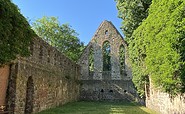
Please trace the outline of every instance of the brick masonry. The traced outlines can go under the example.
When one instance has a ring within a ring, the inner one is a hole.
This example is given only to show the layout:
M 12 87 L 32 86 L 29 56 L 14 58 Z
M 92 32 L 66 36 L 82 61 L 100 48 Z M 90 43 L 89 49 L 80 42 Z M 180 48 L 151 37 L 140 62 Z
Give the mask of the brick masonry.
M 132 78 L 131 67 L 128 59 L 128 55 L 127 44 L 111 22 L 107 21 L 103 21 L 97 30 L 94 36 L 85 49 L 79 60 L 77 64 L 73 62 L 55 49 L 39 38 L 34 38 L 32 45 L 30 47 L 32 54 L 30 57 L 24 58 L 18 57 L 10 66 L 10 73 L 7 92 L 6 97 L 6 101 L 9 109 L 15 114 L 26 114 L 35 113 L 43 110 L 70 102 L 76 101 L 80 99 L 83 100 L 93 100 L 97 101 L 104 100 L 120 100 L 127 100 L 131 101 L 136 99 L 137 95 L 134 86 L 132 82 Z M 178 95 L 174 98 L 172 98 L 166 93 L 159 91 L 159 89 L 154 88 L 151 82 L 146 95 L 146 106 L 159 112 L 163 114 L 185 114 L 185 94 Z M 103 67 L 102 46 L 105 41 L 107 41 L 110 43 L 111 55 L 111 71 L 107 72 L 103 71 Z M 120 72 L 119 49 L 122 44 L 125 49 L 125 73 L 121 75 Z M 92 73 L 89 72 L 89 59 L 88 61 L 89 54 L 89 50 L 92 48 L 94 51 L 93 55 L 94 59 L 94 72 Z
M 174 97 L 172 97 L 168 94 L 164 92 L 163 92 L 156 88 L 152 85 L 151 80 L 150 83 L 148 94 L 146 96 L 146 105 L 147 107 L 152 109 L 162 114 L 185 114 L 185 94 L 178 95 Z
M 32 52 L 32 56 L 25 58 L 21 58 L 21 57 L 16 60 L 11 65 L 11 71 L 9 79 L 9 84 L 7 94 L 7 104 L 12 112 L 16 114 L 29 114 L 32 112 L 37 112 L 53 107 L 64 104 L 68 102 L 77 101 L 79 97 L 79 85 L 80 87 L 79 81 L 80 73 L 79 71 L 80 67 L 55 49 L 39 38 L 34 38 L 33 43 L 30 48 Z
M 128 99 L 129 96 L 135 95 L 135 90 L 131 80 L 132 78 L 131 70 L 130 65 L 128 60 L 127 45 L 126 43 L 120 34 L 111 22 L 105 20 L 100 25 L 92 39 L 87 46 L 78 62 L 81 67 L 81 78 L 82 82 L 81 93 L 80 98 L 84 100 L 116 100 L 120 99 L 124 100 Z M 103 63 L 102 46 L 104 42 L 106 42 L 107 40 L 110 44 L 111 58 L 111 71 L 107 72 L 103 70 Z M 125 49 L 125 74 L 121 75 L 120 71 L 119 50 L 121 45 L 123 45 Z M 89 68 L 89 57 L 90 49 L 93 49 L 94 53 L 93 52 L 94 62 L 94 71 L 92 75 L 90 75 Z

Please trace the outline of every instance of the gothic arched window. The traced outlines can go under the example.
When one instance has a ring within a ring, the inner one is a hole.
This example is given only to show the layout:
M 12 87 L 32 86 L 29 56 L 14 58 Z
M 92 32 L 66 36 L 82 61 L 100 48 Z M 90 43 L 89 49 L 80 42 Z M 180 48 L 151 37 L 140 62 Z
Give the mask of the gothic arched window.
M 103 44 L 102 48 L 103 58 L 103 71 L 111 71 L 111 50 L 110 43 L 107 41 L 106 40 Z
M 94 51 L 92 47 L 89 49 L 89 58 L 88 56 L 89 62 L 89 66 L 88 64 L 89 68 L 89 71 L 90 73 L 94 71 Z
M 119 49 L 119 55 L 120 69 L 120 73 L 121 75 L 125 74 L 125 49 L 123 45 L 121 45 Z

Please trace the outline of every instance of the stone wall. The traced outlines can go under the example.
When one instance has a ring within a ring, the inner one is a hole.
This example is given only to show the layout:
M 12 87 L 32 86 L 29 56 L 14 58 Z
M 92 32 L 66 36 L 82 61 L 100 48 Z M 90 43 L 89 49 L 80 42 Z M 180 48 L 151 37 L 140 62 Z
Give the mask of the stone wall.
M 24 113 L 28 114 L 32 112 L 36 112 L 67 103 L 68 102 L 77 101 L 79 97 L 79 82 L 78 82 L 80 75 L 80 70 L 79 66 L 66 57 L 58 51 L 39 38 L 35 38 L 32 43 L 30 48 L 32 55 L 26 58 L 18 58 L 11 66 L 11 73 L 9 79 L 9 85 L 7 95 L 7 103 L 10 109 L 16 114 L 24 114 Z
M 131 80 L 132 79 L 131 68 L 128 60 L 127 45 L 126 43 L 120 34 L 111 22 L 107 21 L 103 21 L 97 30 L 91 41 L 90 41 L 80 58 L 78 63 L 81 67 L 81 74 L 82 86 L 80 90 L 81 90 L 81 99 L 85 100 L 94 100 L 109 99 L 113 100 L 120 99 L 124 99 L 127 97 L 125 93 L 129 94 L 134 93 L 135 93 L 135 90 Z M 110 47 L 111 57 L 110 62 L 111 60 L 111 70 L 109 71 L 103 71 L 103 56 L 102 47 L 105 41 L 106 43 L 107 41 L 110 43 Z M 121 46 L 124 46 L 125 52 L 125 59 L 124 63 L 125 65 L 124 74 L 120 74 L 120 65 L 119 50 Z M 94 71 L 90 73 L 89 66 L 89 54 L 91 49 L 93 49 L 94 65 Z M 104 97 L 99 97 L 99 95 L 103 93 L 102 91 L 104 91 Z M 120 91 L 118 90 L 122 90 L 121 94 L 119 93 Z M 120 95 L 115 95 L 118 93 Z
M 159 90 L 160 89 L 156 89 L 152 84 L 151 82 L 150 85 L 148 89 L 146 90 L 148 90 L 146 96 L 146 105 L 147 107 L 152 109 L 162 114 L 185 114 L 185 94 L 179 95 L 175 96 L 177 97 L 172 97 L 168 94 Z
M 110 101 L 120 101 L 124 100 L 126 101 L 130 101 L 134 100 L 134 94 L 135 94 L 132 81 L 128 81 L 112 80 L 83 80 L 82 83 L 83 83 L 82 87 L 80 91 L 81 91 L 80 99 L 83 100 L 88 100 L 101 101 L 105 100 Z

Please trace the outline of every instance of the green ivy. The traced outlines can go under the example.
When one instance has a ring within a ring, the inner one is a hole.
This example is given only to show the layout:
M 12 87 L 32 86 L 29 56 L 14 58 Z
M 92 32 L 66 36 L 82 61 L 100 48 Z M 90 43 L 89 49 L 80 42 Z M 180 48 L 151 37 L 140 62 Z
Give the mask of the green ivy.
M 28 22 L 26 20 L 20 13 L 16 5 L 15 5 L 9 0 L 0 0 L 0 65 L 6 64 L 12 60 L 14 60 L 15 59 L 17 55 L 24 56 L 30 55 L 29 54 L 29 52 L 28 47 L 32 38 L 34 37 L 34 33 L 31 29 Z
M 160 88 L 166 92 L 171 93 L 169 94 L 174 95 L 181 92 L 181 93 L 185 91 L 185 33 L 185 2 L 182 0 L 153 0 L 149 10 L 149 14 L 146 20 L 142 22 L 141 26 L 138 27 L 134 32 L 132 36 L 133 40 L 129 42 L 129 47 L 130 59 L 132 63 L 133 71 L 133 80 L 137 88 L 142 95 L 144 95 L 144 84 L 148 83 L 148 78 L 150 77 L 154 86 Z

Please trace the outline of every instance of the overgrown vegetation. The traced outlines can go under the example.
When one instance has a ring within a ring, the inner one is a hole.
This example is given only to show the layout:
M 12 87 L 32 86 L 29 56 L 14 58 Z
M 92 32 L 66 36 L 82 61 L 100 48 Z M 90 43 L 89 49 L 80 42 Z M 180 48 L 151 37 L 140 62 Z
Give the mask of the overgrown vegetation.
M 129 46 L 129 52 L 130 60 L 132 64 L 133 76 L 133 80 L 138 91 L 143 97 L 145 90 L 145 85 L 149 83 L 149 77 L 156 88 L 157 87 L 160 88 L 166 92 L 170 93 L 172 95 L 179 93 L 183 93 L 185 90 L 185 12 L 185 4 L 183 0 L 133 0 L 129 1 L 123 0 L 115 0 L 117 3 L 117 7 L 119 11 L 119 17 L 123 19 L 123 23 L 122 28 L 128 42 Z
M 129 41 L 129 48 L 130 58 L 132 63 L 133 75 L 133 80 L 137 88 L 142 95 L 144 95 L 144 85 L 148 82 L 149 76 L 151 79 L 153 84 L 157 87 L 173 95 L 184 92 L 185 90 L 185 12 L 185 4 L 183 0 L 153 0 L 149 10 L 149 14 L 146 20 L 142 22 L 141 26 L 138 27 L 134 32 L 131 38 L 133 39 Z
M 133 31 L 137 29 L 137 28 L 141 23 L 148 15 L 148 10 L 152 0 L 115 0 L 117 4 L 117 8 L 119 12 L 119 15 L 118 16 L 122 19 L 123 19 L 122 23 L 122 27 L 121 28 L 123 32 L 126 37 L 126 40 L 129 40 L 131 38 Z
M 29 50 L 28 48 L 31 40 L 34 36 L 35 35 L 33 31 L 31 29 L 28 23 L 25 18 L 21 15 L 16 5 L 14 4 L 9 0 L 0 0 L 0 65 L 6 64 L 15 59 L 17 55 L 24 56 L 28 56 L 29 54 Z
M 153 111 L 146 108 L 146 107 L 138 105 L 133 103 L 123 102 L 115 103 L 117 102 L 86 102 L 82 101 L 80 102 L 70 103 L 63 106 L 61 106 L 47 110 L 43 111 L 37 114 L 119 114 L 150 114 L 155 114 L 157 113 Z
M 77 37 L 78 35 L 74 29 L 73 30 L 69 24 L 62 24 L 61 26 L 57 18 L 55 17 L 47 17 L 45 16 L 40 19 L 37 19 L 32 25 L 33 29 L 37 34 L 39 36 L 44 40 L 50 44 L 51 45 L 55 47 L 61 52 L 65 54 L 66 56 L 75 61 L 77 61 L 82 52 L 82 51 L 84 48 L 84 44 L 81 42 L 80 41 L 78 37 Z

